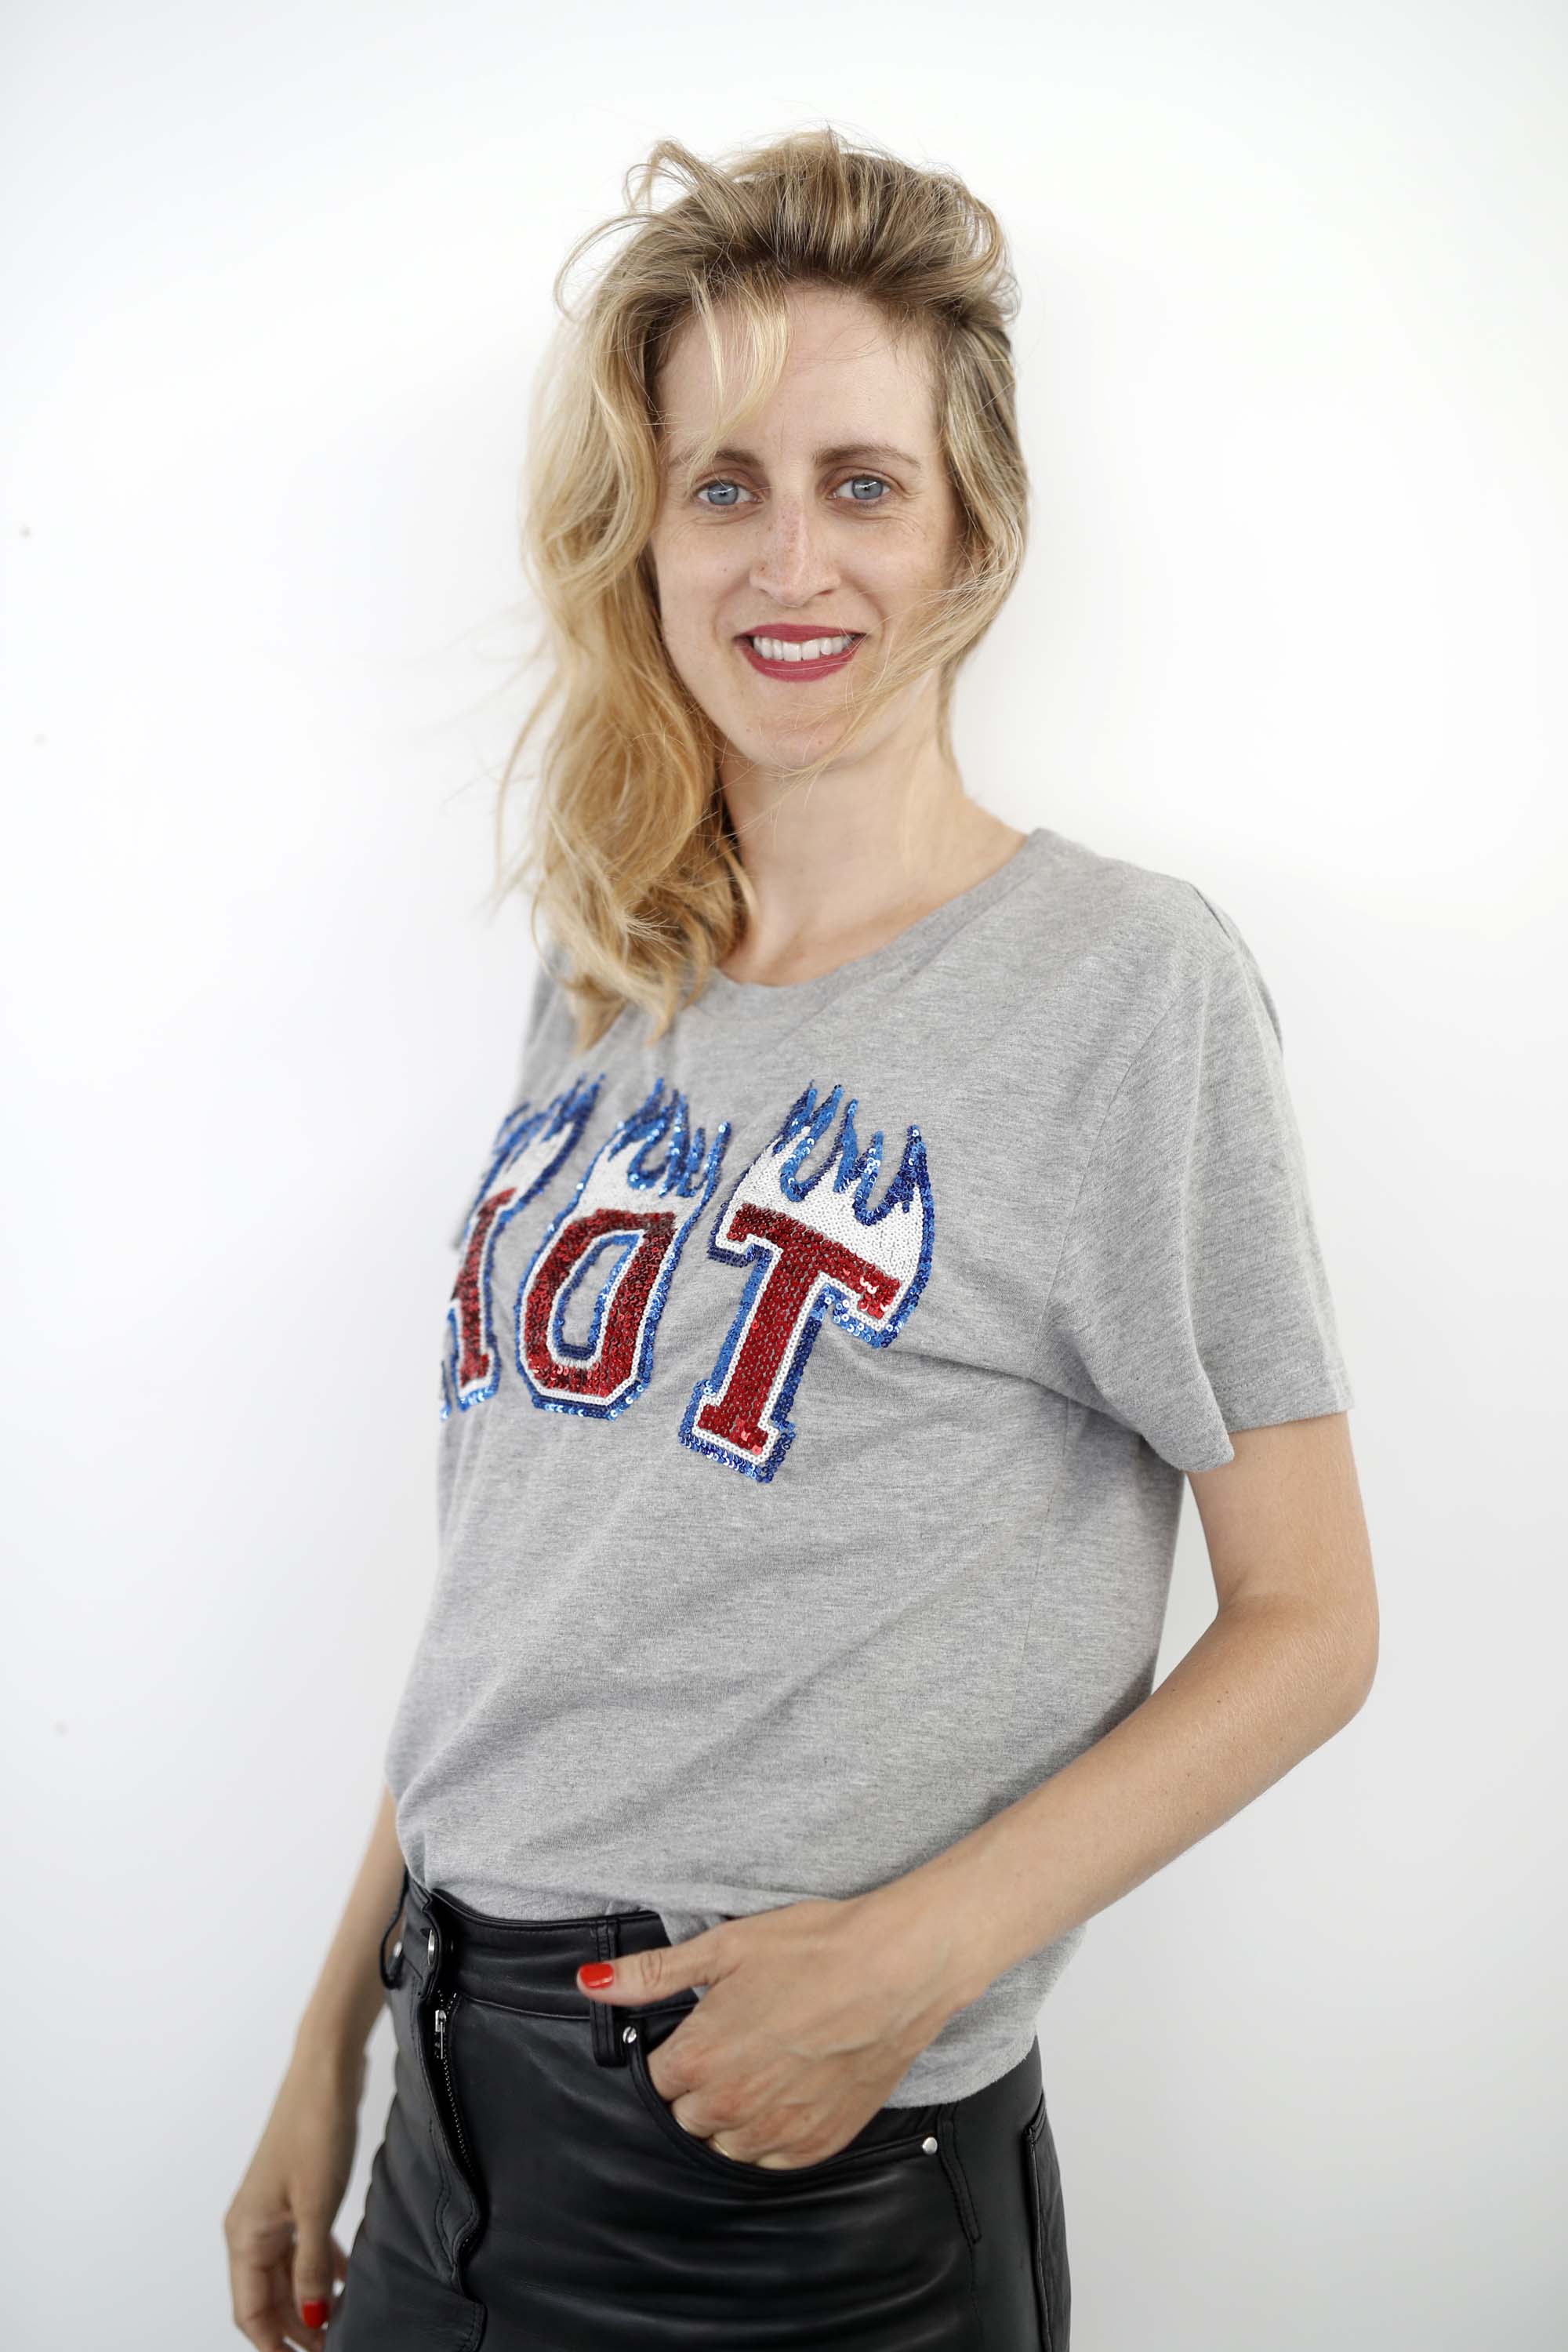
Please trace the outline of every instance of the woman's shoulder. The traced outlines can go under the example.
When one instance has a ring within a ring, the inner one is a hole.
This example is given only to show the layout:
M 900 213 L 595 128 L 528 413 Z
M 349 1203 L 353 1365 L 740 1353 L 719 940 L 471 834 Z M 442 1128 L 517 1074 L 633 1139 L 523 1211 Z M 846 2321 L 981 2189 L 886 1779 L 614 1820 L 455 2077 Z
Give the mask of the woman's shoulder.
M 1102 851 L 1070 836 L 1048 832 L 1046 856 L 1037 862 L 1029 888 L 1016 895 L 1018 942 L 1031 970 L 1059 988 L 1083 989 L 1113 999 L 1132 1014 L 1153 1013 L 1191 992 L 1199 997 L 1228 982 L 1264 986 L 1250 949 L 1235 918 L 1208 887 L 1182 874 Z

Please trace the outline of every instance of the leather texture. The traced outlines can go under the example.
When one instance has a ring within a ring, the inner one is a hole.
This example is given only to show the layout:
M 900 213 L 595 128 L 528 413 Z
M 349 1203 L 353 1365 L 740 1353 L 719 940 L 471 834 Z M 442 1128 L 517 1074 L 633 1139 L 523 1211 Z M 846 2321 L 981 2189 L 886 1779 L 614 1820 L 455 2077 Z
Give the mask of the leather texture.
M 579 1963 L 668 1942 L 654 1910 L 550 1922 L 492 1919 L 410 1879 L 395 1965 L 382 1968 L 396 2039 L 394 2096 L 328 2340 L 335 2352 L 1069 2352 L 1069 2283 L 1060 2179 L 1044 2100 L 1037 2041 L 1015 2068 L 971 2096 L 943 2105 L 881 2108 L 843 2149 L 816 2165 L 773 2168 L 727 2158 L 685 2129 L 655 2087 L 647 2061 L 698 2002 L 690 1991 L 646 2007 L 591 2003 L 574 1983 Z

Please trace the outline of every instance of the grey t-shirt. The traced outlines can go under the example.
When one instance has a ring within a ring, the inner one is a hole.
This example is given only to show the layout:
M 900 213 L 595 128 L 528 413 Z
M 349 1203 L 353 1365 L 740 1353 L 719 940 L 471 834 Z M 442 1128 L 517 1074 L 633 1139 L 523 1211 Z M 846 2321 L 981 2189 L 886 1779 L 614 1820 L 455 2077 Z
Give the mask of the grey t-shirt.
M 872 952 L 806 982 L 773 988 L 718 975 L 660 1041 L 633 1007 L 584 1055 L 549 964 L 538 974 L 516 1086 L 463 1222 L 441 1356 L 437 1577 L 384 1758 L 404 1855 L 420 1882 L 504 1916 L 557 1917 L 650 1906 L 677 1942 L 723 1918 L 871 1889 L 914 1868 L 1054 1773 L 1136 1707 L 1152 1690 L 1186 1474 L 1230 1461 L 1228 1431 L 1340 1411 L 1352 1404 L 1284 1075 L 1276 1006 L 1236 925 L 1194 887 L 1037 826 L 1004 866 Z M 1082 1925 L 1008 1969 L 921 2052 L 889 2095 L 895 2105 L 966 2097 L 1027 2053 L 1044 1999 L 1083 1936 Z

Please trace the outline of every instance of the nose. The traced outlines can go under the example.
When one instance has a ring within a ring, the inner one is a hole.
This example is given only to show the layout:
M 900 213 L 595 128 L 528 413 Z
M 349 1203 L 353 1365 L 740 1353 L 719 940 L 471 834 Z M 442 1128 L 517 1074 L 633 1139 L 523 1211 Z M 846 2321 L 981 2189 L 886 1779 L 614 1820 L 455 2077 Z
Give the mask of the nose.
M 806 604 L 814 596 L 837 586 L 840 573 L 830 548 L 831 531 L 800 498 L 779 496 L 767 518 L 750 575 L 750 585 L 776 604 L 786 608 Z

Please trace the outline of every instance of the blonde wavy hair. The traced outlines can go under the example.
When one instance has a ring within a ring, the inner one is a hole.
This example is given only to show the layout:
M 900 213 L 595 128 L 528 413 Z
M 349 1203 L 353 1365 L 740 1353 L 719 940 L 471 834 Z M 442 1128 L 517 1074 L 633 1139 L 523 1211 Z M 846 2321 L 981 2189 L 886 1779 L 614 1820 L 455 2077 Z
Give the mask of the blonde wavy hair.
M 547 681 L 510 750 L 496 798 L 497 902 L 523 891 L 536 950 L 541 918 L 559 951 L 548 959 L 575 1005 L 579 1051 L 592 1047 L 628 1003 L 646 1009 L 657 1038 L 742 939 L 757 908 L 719 786 L 720 733 L 675 671 L 663 643 L 648 545 L 663 496 L 658 383 L 672 338 L 693 318 L 707 335 L 721 410 L 703 447 L 688 453 L 688 484 L 778 386 L 790 352 L 787 289 L 806 286 L 851 291 L 876 307 L 898 339 L 928 361 L 938 435 L 961 519 L 952 577 L 846 707 L 847 724 L 820 761 L 784 772 L 788 789 L 802 788 L 858 738 L 906 684 L 939 667 L 939 742 L 952 760 L 949 712 L 958 669 L 1005 600 L 1022 565 L 1027 526 L 1027 479 L 1017 435 L 1009 326 L 1018 296 L 995 215 L 951 173 L 921 169 L 823 126 L 705 162 L 674 141 L 660 140 L 622 184 L 625 207 L 576 240 L 553 282 L 558 323 L 531 403 L 522 520 L 522 570 L 542 612 Z M 504 839 L 507 796 L 535 727 L 560 705 L 545 743 L 521 856 L 508 867 Z M 577 311 L 563 299 L 564 281 L 579 257 L 602 236 L 632 229 Z M 734 326 L 744 381 L 725 384 L 716 313 L 721 304 Z M 660 210 L 651 201 L 661 173 L 685 189 Z

